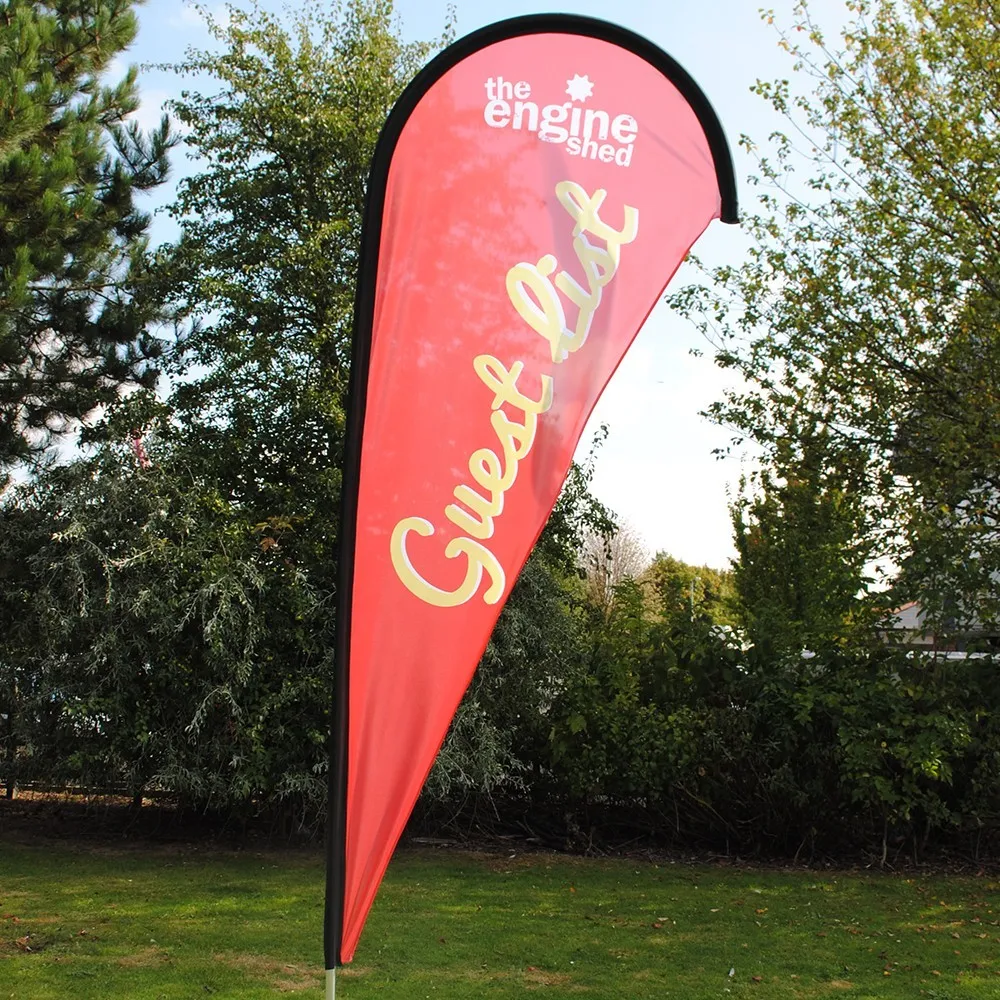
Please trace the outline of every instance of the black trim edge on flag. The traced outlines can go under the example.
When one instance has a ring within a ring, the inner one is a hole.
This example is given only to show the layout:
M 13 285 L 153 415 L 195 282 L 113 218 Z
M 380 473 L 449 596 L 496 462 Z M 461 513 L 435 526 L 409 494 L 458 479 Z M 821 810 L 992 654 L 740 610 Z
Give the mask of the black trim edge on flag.
M 606 41 L 636 54 L 662 73 L 677 88 L 699 119 L 713 158 L 721 199 L 721 222 L 732 224 L 739 222 L 735 175 L 729 147 L 719 120 L 703 91 L 677 61 L 649 40 L 628 29 L 599 19 L 570 14 L 533 14 L 508 19 L 483 27 L 452 43 L 429 62 L 407 86 L 391 110 L 377 140 L 368 179 L 356 292 L 338 537 L 337 596 L 333 702 L 329 743 L 330 756 L 326 850 L 327 856 L 324 937 L 325 969 L 340 967 L 346 868 L 346 840 L 349 719 L 349 657 L 357 511 L 361 452 L 383 208 L 391 160 L 403 128 L 419 101 L 446 72 L 470 55 L 500 41 L 529 34 L 578 34 Z

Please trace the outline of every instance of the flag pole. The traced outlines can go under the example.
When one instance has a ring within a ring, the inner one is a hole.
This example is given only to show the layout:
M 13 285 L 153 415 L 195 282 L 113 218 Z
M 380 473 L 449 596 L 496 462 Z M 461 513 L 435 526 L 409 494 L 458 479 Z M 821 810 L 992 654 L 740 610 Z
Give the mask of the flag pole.
M 342 481 L 341 518 L 338 535 L 337 596 L 333 699 L 329 737 L 329 762 L 326 843 L 326 890 L 324 924 L 324 954 L 327 984 L 327 1000 L 335 996 L 336 967 L 342 963 L 341 947 L 343 935 L 346 874 L 346 846 L 349 725 L 349 664 L 350 624 L 360 453 L 360 440 L 364 406 L 363 392 L 359 392 L 356 383 L 361 367 L 367 375 L 367 356 L 359 362 L 356 338 L 350 380 L 347 435 Z
M 342 946 L 345 912 L 347 809 L 348 785 L 350 670 L 349 664 L 354 567 L 362 443 L 366 405 L 382 207 L 392 143 L 386 144 L 384 126 L 374 152 L 363 216 L 360 258 L 354 308 L 354 327 L 346 409 L 346 421 L 337 548 L 337 590 L 331 725 L 328 738 L 329 762 L 326 837 L 326 890 L 324 924 L 324 950 L 327 1000 L 334 1000 L 336 984 L 336 968 L 342 964 Z
M 345 451 L 342 475 L 341 514 L 338 535 L 337 594 L 333 698 L 329 739 L 329 762 L 326 840 L 326 891 L 324 925 L 324 954 L 327 977 L 327 1000 L 334 998 L 337 966 L 342 964 L 342 943 L 344 923 L 349 737 L 349 660 L 358 490 L 360 475 L 361 439 L 365 410 L 370 341 L 370 322 L 356 320 L 348 394 Z M 362 267 L 359 277 L 355 317 L 364 316 L 363 305 L 373 294 L 374 281 L 365 279 L 365 245 L 370 241 L 366 232 L 363 240 Z

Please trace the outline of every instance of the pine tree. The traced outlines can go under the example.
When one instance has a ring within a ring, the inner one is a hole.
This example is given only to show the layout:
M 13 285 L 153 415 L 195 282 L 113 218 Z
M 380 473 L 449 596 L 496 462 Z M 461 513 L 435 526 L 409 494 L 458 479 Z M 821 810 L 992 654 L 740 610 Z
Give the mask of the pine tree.
M 159 343 L 149 326 L 160 315 L 145 264 L 150 217 L 135 207 L 135 193 L 153 188 L 165 180 L 171 139 L 167 118 L 148 136 L 129 118 L 139 103 L 134 66 L 113 86 L 102 82 L 113 59 L 133 41 L 137 28 L 134 0 L 0 0 L 0 481 L 15 463 L 38 461 L 55 439 L 100 405 L 116 398 L 123 385 L 155 383 Z

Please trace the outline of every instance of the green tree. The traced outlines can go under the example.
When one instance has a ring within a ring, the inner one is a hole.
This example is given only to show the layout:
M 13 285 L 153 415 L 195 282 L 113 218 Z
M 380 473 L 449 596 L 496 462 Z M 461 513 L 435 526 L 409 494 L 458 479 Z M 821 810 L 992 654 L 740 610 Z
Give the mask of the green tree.
M 868 509 L 862 489 L 865 457 L 854 449 L 837 455 L 825 430 L 782 443 L 775 451 L 773 465 L 761 471 L 754 491 L 747 490 L 732 507 L 738 559 L 734 566 L 737 615 L 762 665 L 780 656 L 864 642 L 872 636 L 873 598 L 869 595 L 871 547 Z
M 153 363 L 163 344 L 149 329 L 161 314 L 148 280 L 145 245 L 150 218 L 136 208 L 135 194 L 164 182 L 171 139 L 167 119 L 148 136 L 129 117 L 138 106 L 135 68 L 110 87 L 102 81 L 112 60 L 129 46 L 137 31 L 133 0 L 8 0 L 0 4 L 0 257 L 0 477 L 16 462 L 39 458 L 55 434 L 67 431 L 101 404 L 114 400 L 124 384 L 152 385 L 157 376 Z
M 153 438 L 141 462 L 125 447 L 103 446 L 94 457 L 50 470 L 10 492 L 0 510 L 5 549 L 0 565 L 0 590 L 6 625 L 0 641 L 0 714 L 8 715 L 8 735 L 0 740 L 0 762 L 9 780 L 41 777 L 130 792 L 138 798 L 149 787 L 170 791 L 182 801 L 235 814 L 283 805 L 302 822 L 317 818 L 323 801 L 329 669 L 323 661 L 322 626 L 331 611 L 288 557 L 291 526 L 275 521 L 254 525 L 211 486 L 191 475 L 182 453 L 162 446 Z M 298 671 L 287 670 L 286 649 L 296 650 Z
M 398 39 L 389 0 L 351 0 L 328 11 L 316 0 L 310 0 L 286 24 L 256 5 L 246 10 L 230 8 L 224 25 L 202 11 L 222 52 L 191 51 L 178 73 L 207 75 L 215 89 L 185 92 L 172 106 L 203 169 L 183 181 L 173 211 L 181 226 L 181 240 L 162 260 L 163 274 L 181 308 L 197 320 L 174 357 L 174 370 L 182 376 L 171 401 L 177 419 L 226 493 L 259 516 L 296 518 L 300 538 L 314 540 L 317 557 L 329 562 L 336 529 L 354 298 L 369 163 L 381 126 L 400 92 L 435 47 L 435 43 L 405 44 Z
M 732 570 L 721 570 L 706 566 L 700 567 L 688 564 L 664 552 L 658 552 L 640 579 L 657 611 L 669 621 L 692 620 L 697 616 L 704 616 L 717 625 L 734 625 L 733 604 L 735 597 Z
M 150 289 L 168 292 L 171 310 L 186 326 L 166 361 L 174 386 L 163 404 L 147 390 L 113 404 L 94 436 L 103 442 L 94 457 L 27 486 L 4 512 L 20 530 L 22 554 L 39 544 L 41 560 L 16 568 L 20 589 L 7 592 L 24 620 L 26 641 L 0 655 L 0 668 L 40 678 L 53 705 L 71 706 L 90 722 L 46 725 L 49 764 L 139 788 L 152 781 L 202 803 L 237 809 L 287 796 L 312 817 L 325 793 L 323 773 L 330 687 L 335 559 L 351 316 L 368 166 L 377 135 L 393 101 L 434 46 L 401 44 L 393 26 L 391 3 L 357 0 L 329 12 L 312 2 L 286 26 L 261 9 L 231 10 L 224 26 L 205 14 L 222 52 L 191 52 L 179 72 L 206 75 L 215 90 L 184 93 L 174 107 L 202 170 L 183 182 L 174 211 L 182 226 L 179 245 L 160 249 L 149 275 Z M 138 465 L 125 444 L 138 427 L 145 437 Z M 49 595 L 38 609 L 25 598 L 34 588 Z M 57 525 L 57 539 L 45 540 L 46 519 Z M 45 659 L 43 667 L 27 662 L 32 648 Z
M 754 89 L 791 123 L 786 133 L 775 133 L 772 152 L 759 157 L 760 212 L 745 219 L 752 244 L 744 263 L 715 270 L 715 290 L 686 291 L 678 301 L 697 315 L 720 349 L 719 362 L 742 373 L 747 385 L 718 403 L 713 414 L 762 449 L 765 464 L 774 464 L 785 442 L 822 432 L 833 456 L 858 455 L 852 488 L 865 496 L 871 515 L 863 523 L 873 554 L 910 560 L 905 598 L 920 597 L 942 613 L 956 596 L 973 594 L 980 614 L 996 617 L 1000 498 L 998 470 L 996 323 L 1000 298 L 1000 154 L 996 113 L 1000 82 L 996 43 L 1000 14 L 996 4 L 968 0 L 847 0 L 848 23 L 838 44 L 828 43 L 804 2 L 796 3 L 793 25 L 778 40 L 792 55 L 796 73 L 791 81 L 759 82 Z

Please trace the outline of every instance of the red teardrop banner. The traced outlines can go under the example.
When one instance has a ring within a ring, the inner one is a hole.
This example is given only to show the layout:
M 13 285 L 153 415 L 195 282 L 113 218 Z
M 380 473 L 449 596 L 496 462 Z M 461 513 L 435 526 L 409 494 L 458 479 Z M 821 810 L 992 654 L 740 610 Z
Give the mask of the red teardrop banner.
M 385 869 L 511 587 L 554 506 L 589 413 L 688 249 L 714 218 L 736 221 L 734 174 L 722 129 L 701 91 L 675 62 L 643 38 L 603 22 L 563 15 L 539 15 L 495 24 L 450 46 L 421 73 L 394 108 L 380 139 L 371 173 L 357 306 L 348 455 L 345 470 L 338 620 L 339 686 L 332 781 L 326 967 L 350 961 Z

